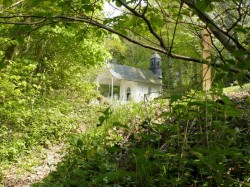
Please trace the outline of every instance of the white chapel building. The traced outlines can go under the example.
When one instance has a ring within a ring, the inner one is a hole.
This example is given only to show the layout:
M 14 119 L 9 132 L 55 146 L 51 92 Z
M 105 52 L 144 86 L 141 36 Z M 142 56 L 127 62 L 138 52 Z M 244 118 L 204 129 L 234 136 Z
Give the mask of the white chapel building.
M 145 70 L 129 66 L 122 65 L 109 63 L 107 64 L 105 69 L 98 75 L 96 81 L 100 86 L 104 85 L 108 85 L 110 89 L 109 90 L 110 93 L 109 96 L 111 100 L 118 100 L 122 102 L 130 101 L 137 102 L 143 101 L 146 97 L 149 101 L 160 96 L 162 85 L 162 80 L 161 57 L 155 52 L 150 59 L 150 70 Z M 119 93 L 114 93 L 114 87 L 118 88 Z

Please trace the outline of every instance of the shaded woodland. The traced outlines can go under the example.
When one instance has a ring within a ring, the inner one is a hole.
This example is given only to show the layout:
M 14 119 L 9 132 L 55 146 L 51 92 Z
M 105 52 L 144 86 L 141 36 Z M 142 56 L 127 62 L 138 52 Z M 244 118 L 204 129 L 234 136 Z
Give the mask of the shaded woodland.
M 158 186 L 250 186 L 250 83 L 250 0 L 167 0 L 163 1 L 153 0 L 132 1 L 122 0 L 98 1 L 86 0 L 0 0 L 0 164 L 0 185 L 5 186 Z M 100 105 L 92 104 L 101 95 L 96 89 L 95 78 L 107 61 L 145 69 L 149 68 L 149 58 L 156 50 L 162 58 L 163 80 L 161 97 L 154 100 L 137 103 L 129 102 L 123 105 L 115 105 L 111 103 Z M 211 90 L 202 90 L 202 63 L 211 67 Z M 204 58 L 204 41 L 201 33 L 205 30 L 211 39 L 209 57 Z

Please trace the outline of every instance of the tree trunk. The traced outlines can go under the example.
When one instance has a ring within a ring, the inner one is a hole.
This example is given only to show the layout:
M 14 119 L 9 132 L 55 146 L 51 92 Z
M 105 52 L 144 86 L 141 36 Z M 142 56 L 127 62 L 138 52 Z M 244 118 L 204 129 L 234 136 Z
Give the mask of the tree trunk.
M 210 60 L 211 54 L 211 39 L 210 34 L 208 29 L 204 29 L 201 34 L 202 35 L 203 51 L 202 55 L 204 60 L 211 62 L 211 58 Z M 209 90 L 211 87 L 211 69 L 210 65 L 204 64 L 202 66 L 202 72 L 203 86 L 203 90 Z

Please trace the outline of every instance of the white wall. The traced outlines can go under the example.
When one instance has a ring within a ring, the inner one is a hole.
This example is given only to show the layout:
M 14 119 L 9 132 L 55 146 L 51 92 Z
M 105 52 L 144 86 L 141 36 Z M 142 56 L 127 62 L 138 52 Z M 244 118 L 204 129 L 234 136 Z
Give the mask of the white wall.
M 160 95 L 159 93 L 161 90 L 161 86 L 159 85 L 150 84 L 144 83 L 140 83 L 131 81 L 121 80 L 116 80 L 114 79 L 113 81 L 114 85 L 119 85 L 120 83 L 120 93 L 119 100 L 122 101 L 127 101 L 127 88 L 130 87 L 131 91 L 131 100 L 135 102 L 139 102 L 144 100 L 145 96 L 146 93 L 147 95 L 149 100 L 151 100 L 159 96 Z M 98 76 L 96 81 L 100 84 L 112 85 L 112 76 L 110 72 L 108 71 L 104 71 Z M 152 94 L 148 95 L 148 90 L 150 86 L 151 88 L 151 93 Z
M 133 102 L 136 97 L 137 83 L 135 82 L 123 80 L 121 80 L 120 85 L 120 100 L 122 101 L 126 101 L 127 99 L 127 88 L 130 87 L 131 91 L 131 100 L 132 98 Z
M 146 93 L 147 94 L 148 94 L 148 90 L 150 86 L 151 88 L 151 93 L 148 98 L 150 100 L 155 98 L 159 96 L 159 94 L 161 87 L 160 85 L 156 85 L 143 83 L 139 83 L 135 82 L 122 80 L 121 82 L 120 89 L 120 100 L 122 101 L 126 101 L 127 93 L 127 88 L 130 87 L 131 91 L 131 99 L 135 102 L 143 101 Z
M 147 96 L 149 100 L 151 100 L 155 98 L 160 96 L 161 87 L 160 85 L 156 85 L 143 83 L 138 83 L 138 100 L 144 100 L 146 94 L 146 96 Z M 148 94 L 149 88 L 151 88 L 151 94 Z

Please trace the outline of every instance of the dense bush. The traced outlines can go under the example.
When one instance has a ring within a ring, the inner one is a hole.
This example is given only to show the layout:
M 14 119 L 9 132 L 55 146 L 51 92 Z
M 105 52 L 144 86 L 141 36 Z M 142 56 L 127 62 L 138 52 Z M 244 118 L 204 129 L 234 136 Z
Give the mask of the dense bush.
M 7 161 L 16 161 L 23 153 L 28 152 L 32 149 L 36 149 L 40 146 L 47 147 L 53 142 L 61 141 L 65 136 L 65 134 L 75 131 L 79 125 L 87 120 L 91 120 L 91 118 L 87 119 L 83 119 L 89 112 L 91 108 L 83 110 L 95 95 L 94 86 L 91 82 L 96 70 L 90 66 L 88 67 L 79 61 L 64 61 L 50 60 L 46 59 L 42 62 L 26 58 L 24 59 L 19 58 L 0 69 L 0 134 L 0 157 L 1 167 Z M 107 53 L 105 51 L 101 52 L 102 48 L 98 49 L 98 44 L 93 43 L 94 50 L 93 53 L 98 53 L 100 58 L 101 62 Z M 98 64 L 98 58 L 90 63 Z M 85 47 L 90 48 L 86 40 Z M 85 53 L 86 57 L 93 55 Z
M 249 159 L 250 151 L 249 138 L 250 140 L 249 127 L 249 120 L 244 117 L 249 114 L 249 110 L 236 109 L 235 103 L 225 96 L 221 96 L 221 100 L 215 102 L 213 98 L 208 98 L 202 93 L 192 93 L 184 97 L 173 97 L 170 110 L 166 108 L 167 102 L 165 101 L 154 103 L 150 103 L 150 107 L 145 105 L 137 105 L 135 106 L 127 105 L 117 108 L 107 108 L 99 118 L 100 122 L 97 128 L 83 135 L 70 137 L 72 144 L 69 154 L 59 166 L 58 171 L 53 173 L 41 183 L 34 186 L 249 186 L 250 168 Z M 249 104 L 244 107 L 249 107 Z
M 73 110 L 69 102 L 67 102 L 67 96 L 62 92 L 58 92 L 56 96 L 51 93 L 42 94 L 41 91 L 40 86 L 33 82 L 38 76 L 31 78 L 29 76 L 27 72 L 26 76 L 23 67 L 22 70 L 22 75 L 18 74 L 14 75 L 9 71 L 1 72 L 0 84 L 1 90 L 0 98 L 1 96 L 0 120 L 1 124 L 0 131 L 0 143 L 1 147 L 0 152 L 0 161 L 2 162 L 6 160 L 12 161 L 19 157 L 22 152 L 31 148 L 36 145 L 43 145 L 51 141 L 59 140 L 65 132 L 73 128 L 74 120 L 76 120 L 68 115 Z M 14 63 L 7 68 L 9 68 L 17 70 Z

